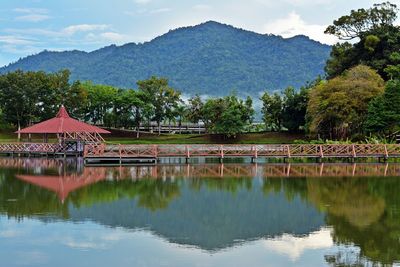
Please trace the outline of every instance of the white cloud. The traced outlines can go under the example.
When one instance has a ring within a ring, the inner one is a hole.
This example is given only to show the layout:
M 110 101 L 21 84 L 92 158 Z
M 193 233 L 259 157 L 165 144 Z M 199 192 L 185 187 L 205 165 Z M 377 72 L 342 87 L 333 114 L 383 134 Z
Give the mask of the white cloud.
M 310 38 L 326 44 L 335 44 L 338 40 L 337 38 L 331 35 L 324 34 L 324 30 L 328 27 L 325 25 L 308 24 L 295 12 L 291 12 L 287 17 L 278 19 L 263 26 L 266 33 L 270 33 L 280 35 L 286 38 L 291 37 L 298 35 L 305 35 L 310 37 Z
M 24 15 L 18 16 L 14 19 L 17 21 L 36 22 L 37 22 L 49 19 L 52 18 L 48 15 L 47 15 L 49 11 L 47 9 L 39 8 L 15 8 L 14 11 L 15 12 L 22 14 Z
M 172 11 L 172 9 L 170 8 L 158 8 L 160 9 L 155 9 L 148 12 L 151 14 L 155 14 L 164 13 Z
M 40 8 L 16 8 L 12 10 L 18 13 L 34 13 L 47 14 L 49 12 L 48 9 Z
M 25 38 L 17 36 L 9 35 L 0 35 L 0 43 L 12 45 L 31 45 L 36 43 L 36 42 L 30 39 Z
M 114 32 L 104 32 L 99 35 L 105 39 L 110 41 L 119 43 L 124 41 L 129 37 L 126 35 L 121 34 Z
M 68 35 L 72 35 L 78 32 L 82 32 L 99 31 L 105 30 L 109 28 L 109 25 L 101 24 L 81 24 L 77 25 L 73 25 L 66 27 L 62 30 L 62 32 Z
M 18 21 L 36 22 L 37 22 L 49 19 L 50 17 L 51 16 L 40 14 L 28 14 L 30 15 L 19 16 L 14 19 Z
M 151 2 L 151 0 L 134 0 L 135 3 L 140 4 L 147 4 Z
M 211 7 L 212 6 L 203 4 L 199 4 L 192 7 L 195 11 L 196 10 L 200 11 L 207 10 L 211 9 Z
M 264 240 L 264 246 L 269 250 L 275 251 L 281 254 L 289 256 L 292 261 L 296 260 L 307 250 L 316 249 L 320 249 L 329 248 L 333 246 L 333 241 L 331 235 L 331 229 L 326 228 L 312 233 L 304 237 L 295 237 L 291 235 L 286 234 L 279 238 L 271 240 Z

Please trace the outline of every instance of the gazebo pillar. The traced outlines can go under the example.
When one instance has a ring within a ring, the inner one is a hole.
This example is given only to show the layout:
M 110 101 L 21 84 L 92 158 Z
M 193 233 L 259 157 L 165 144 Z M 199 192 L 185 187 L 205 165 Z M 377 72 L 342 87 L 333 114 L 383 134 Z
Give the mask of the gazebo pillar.
M 48 143 L 48 135 L 49 134 L 45 133 L 43 135 L 43 141 L 44 143 Z

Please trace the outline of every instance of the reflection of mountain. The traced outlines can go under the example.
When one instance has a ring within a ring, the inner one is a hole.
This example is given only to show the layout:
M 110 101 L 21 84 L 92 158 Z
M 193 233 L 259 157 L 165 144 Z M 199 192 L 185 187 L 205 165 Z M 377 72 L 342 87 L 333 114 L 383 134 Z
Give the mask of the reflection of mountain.
M 304 235 L 320 228 L 323 223 L 323 215 L 319 213 L 313 208 L 297 198 L 290 202 L 286 198 L 283 193 L 271 194 L 266 198 L 259 186 L 253 184 L 252 190 L 240 189 L 235 193 L 219 190 L 210 190 L 204 187 L 197 191 L 191 190 L 188 185 L 189 181 L 181 183 L 180 196 L 172 201 L 165 209 L 156 212 L 140 207 L 135 200 L 123 199 L 108 203 L 95 204 L 89 207 L 71 208 L 70 215 L 73 220 L 80 221 L 88 219 L 110 226 L 120 226 L 132 229 L 141 228 L 147 228 L 173 242 L 188 245 L 194 245 L 207 250 L 213 250 L 230 246 L 242 240 L 250 240 L 265 237 L 272 237 L 286 233 L 291 233 L 295 235 Z
M 363 260 L 379 263 L 392 264 L 400 260 L 400 184 L 398 164 L 302 164 L 218 165 L 166 165 L 119 168 L 85 168 L 74 176 L 72 163 L 68 176 L 72 181 L 65 180 L 61 185 L 80 185 L 69 192 L 63 204 L 54 192 L 60 192 L 52 187 L 41 188 L 42 183 L 31 179 L 29 184 L 13 177 L 17 174 L 54 175 L 61 170 L 56 163 L 48 160 L 44 167 L 36 168 L 34 161 L 24 162 L 15 162 L 14 169 L 0 168 L 0 213 L 15 217 L 46 217 L 71 219 L 75 221 L 90 220 L 109 226 L 120 226 L 130 229 L 146 228 L 172 242 L 198 246 L 206 250 L 216 250 L 248 240 L 280 236 L 280 245 L 293 244 L 291 256 L 296 255 L 297 245 L 307 247 L 313 245 L 296 239 L 285 239 L 284 233 L 306 235 L 326 224 L 332 228 L 332 238 L 337 245 L 355 245 L 360 248 L 356 256 Z M 344 255 L 327 255 L 327 262 L 339 264 Z M 252 176 L 269 178 L 243 178 Z M 278 178 L 287 175 L 295 178 Z

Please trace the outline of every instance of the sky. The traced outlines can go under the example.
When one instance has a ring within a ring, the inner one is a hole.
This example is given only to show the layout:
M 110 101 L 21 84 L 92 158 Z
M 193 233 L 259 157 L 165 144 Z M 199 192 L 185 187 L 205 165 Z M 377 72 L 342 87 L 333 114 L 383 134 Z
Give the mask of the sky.
M 146 42 L 173 29 L 184 26 L 192 26 L 211 20 L 232 25 L 237 27 L 263 34 L 275 34 L 287 37 L 303 34 L 323 43 L 332 44 L 338 41 L 335 37 L 323 34 L 324 29 L 335 19 L 349 12 L 354 9 L 370 7 L 378 1 L 361 0 L 212 0 L 80 0 L 0 0 L 0 66 L 6 65 L 28 55 L 34 54 L 46 49 L 51 51 L 74 50 L 92 51 L 111 44 L 121 45 L 130 42 L 141 43 Z M 400 0 L 391 0 L 391 2 L 400 5 Z

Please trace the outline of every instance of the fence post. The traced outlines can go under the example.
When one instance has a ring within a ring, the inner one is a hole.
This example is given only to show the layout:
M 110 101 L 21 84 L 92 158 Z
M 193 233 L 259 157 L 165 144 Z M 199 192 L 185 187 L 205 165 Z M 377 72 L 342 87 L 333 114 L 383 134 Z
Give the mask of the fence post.
M 353 158 L 356 158 L 356 154 L 355 145 L 353 144 L 352 146 Z
M 385 158 L 386 160 L 389 156 L 387 148 L 387 147 L 386 143 L 384 146 L 385 154 Z
M 286 145 L 288 158 L 291 158 L 290 146 L 288 145 Z

